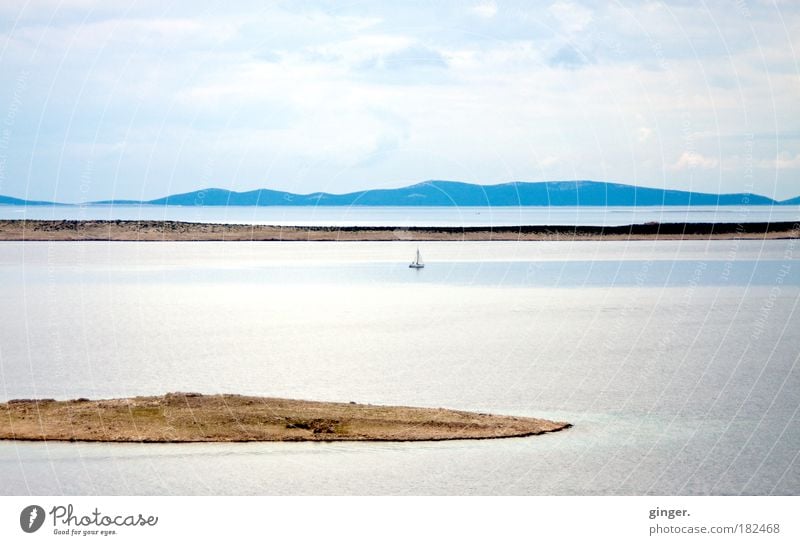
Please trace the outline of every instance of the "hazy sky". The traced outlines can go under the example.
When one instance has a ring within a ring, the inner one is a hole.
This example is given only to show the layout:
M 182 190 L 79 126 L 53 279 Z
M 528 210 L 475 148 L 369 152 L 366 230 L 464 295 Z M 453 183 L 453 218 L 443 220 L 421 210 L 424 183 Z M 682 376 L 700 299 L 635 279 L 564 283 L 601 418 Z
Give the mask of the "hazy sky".
M 589 179 L 714 192 L 752 191 L 781 199 L 800 194 L 800 14 L 799 3 L 749 0 L 714 2 L 483 2 L 426 0 L 421 2 L 311 1 L 263 2 L 140 0 L 1 0 L 0 5 L 0 194 L 72 201 L 112 198 L 150 198 L 209 186 L 241 190 L 266 187 L 297 192 L 340 192 L 373 187 L 393 187 L 434 178 L 480 182 Z

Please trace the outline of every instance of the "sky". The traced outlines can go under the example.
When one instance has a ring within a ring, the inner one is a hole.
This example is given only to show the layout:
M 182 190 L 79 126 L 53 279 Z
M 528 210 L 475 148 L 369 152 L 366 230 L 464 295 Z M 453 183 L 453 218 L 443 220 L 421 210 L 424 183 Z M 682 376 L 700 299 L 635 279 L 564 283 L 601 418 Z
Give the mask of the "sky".
M 749 0 L 668 2 L 496 1 L 294 1 L 2 0 L 0 7 L 0 194 L 67 202 L 120 198 L 143 199 L 214 186 L 238 191 L 267 188 L 303 193 L 397 187 L 435 178 L 490 184 L 512 181 L 601 180 L 653 187 L 727 193 L 751 191 L 781 200 L 800 193 L 800 3 Z

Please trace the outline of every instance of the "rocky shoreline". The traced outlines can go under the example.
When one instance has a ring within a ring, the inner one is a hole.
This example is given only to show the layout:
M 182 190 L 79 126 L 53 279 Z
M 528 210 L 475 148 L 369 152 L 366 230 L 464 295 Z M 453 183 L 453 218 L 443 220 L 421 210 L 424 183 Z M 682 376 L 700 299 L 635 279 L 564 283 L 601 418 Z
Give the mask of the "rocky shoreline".
M 425 241 L 462 241 L 639 240 L 776 239 L 800 238 L 800 222 L 750 223 L 653 223 L 606 227 L 594 226 L 513 226 L 493 227 L 310 227 L 201 223 L 170 221 L 139 221 L 49 220 L 0 220 L 0 241 L 385 241 L 402 240 Z

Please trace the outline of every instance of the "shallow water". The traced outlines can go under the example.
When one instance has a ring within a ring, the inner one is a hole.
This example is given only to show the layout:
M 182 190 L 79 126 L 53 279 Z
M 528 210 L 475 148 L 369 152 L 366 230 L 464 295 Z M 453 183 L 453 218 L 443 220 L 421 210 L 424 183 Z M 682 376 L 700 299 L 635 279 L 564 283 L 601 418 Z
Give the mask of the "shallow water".
M 582 242 L 426 243 L 419 245 L 428 267 L 418 272 L 406 267 L 417 246 L 409 243 L 0 243 L 0 397 L 101 397 L 156 394 L 171 391 L 228 392 L 326 400 L 430 406 L 565 419 L 575 424 L 571 430 L 535 438 L 434 443 L 341 444 L 124 445 L 0 442 L 0 494 L 797 494 L 800 490 L 800 317 L 800 252 L 797 241 Z

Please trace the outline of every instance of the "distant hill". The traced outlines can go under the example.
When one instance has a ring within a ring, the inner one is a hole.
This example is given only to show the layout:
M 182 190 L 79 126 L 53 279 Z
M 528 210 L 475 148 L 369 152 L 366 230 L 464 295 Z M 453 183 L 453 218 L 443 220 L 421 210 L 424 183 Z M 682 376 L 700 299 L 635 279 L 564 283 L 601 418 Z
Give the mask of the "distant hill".
M 494 185 L 482 185 L 451 181 L 427 181 L 402 188 L 369 190 L 340 194 L 322 193 L 300 194 L 264 189 L 242 192 L 213 188 L 172 195 L 147 201 L 123 200 L 97 201 L 89 204 L 112 205 L 244 206 L 483 206 L 692 206 L 800 204 L 800 196 L 789 200 L 779 202 L 767 197 L 750 193 L 716 194 L 640 187 L 616 183 L 589 181 L 512 182 Z M 25 201 L 8 197 L 0 197 L 0 204 L 47 204 L 51 203 Z
M 800 205 L 800 196 L 798 196 L 793 198 L 782 201 L 778 204 L 787 205 Z
M 273 206 L 301 204 L 316 204 L 300 195 L 265 189 L 254 190 L 245 192 L 236 192 L 223 189 L 210 188 L 186 193 L 173 195 L 145 202 L 146 204 L 157 205 L 204 206 Z
M 113 200 L 94 201 L 86 204 L 95 205 L 131 205 L 135 206 L 144 204 L 144 201 L 134 200 L 115 199 Z
M 57 203 L 45 201 L 34 201 L 22 199 L 6 196 L 0 195 L 0 205 L 30 206 L 45 205 L 60 205 L 60 203 Z
M 638 187 L 629 185 L 590 181 L 514 182 L 488 186 L 452 181 L 428 181 L 402 188 L 369 190 L 343 194 L 317 193 L 302 195 L 265 189 L 243 192 L 235 192 L 215 188 L 175 195 L 149 201 L 145 204 L 224 206 L 409 206 L 672 206 L 692 206 L 739 205 L 746 203 L 757 205 L 777 204 L 773 199 L 753 194 L 714 194 Z

